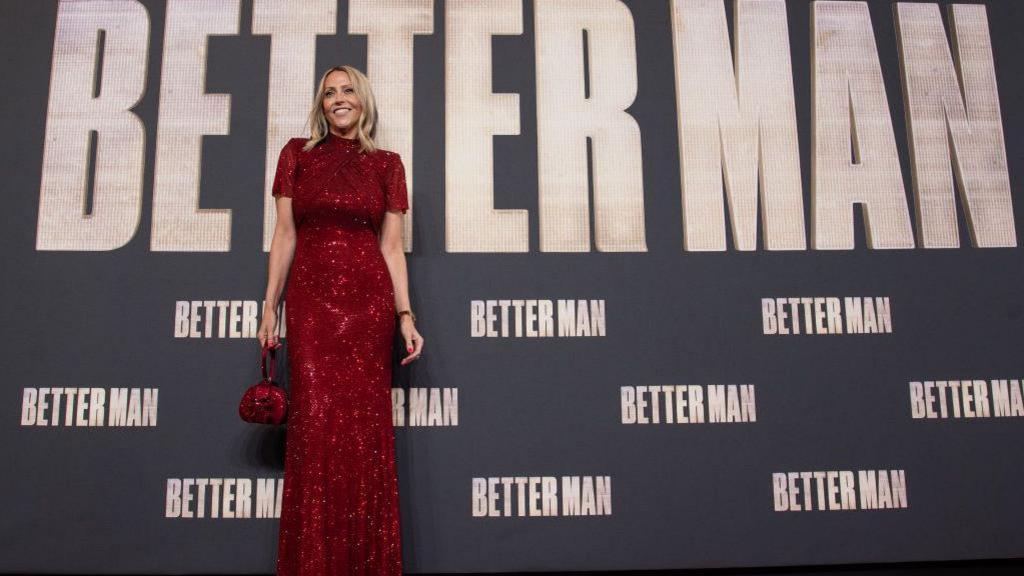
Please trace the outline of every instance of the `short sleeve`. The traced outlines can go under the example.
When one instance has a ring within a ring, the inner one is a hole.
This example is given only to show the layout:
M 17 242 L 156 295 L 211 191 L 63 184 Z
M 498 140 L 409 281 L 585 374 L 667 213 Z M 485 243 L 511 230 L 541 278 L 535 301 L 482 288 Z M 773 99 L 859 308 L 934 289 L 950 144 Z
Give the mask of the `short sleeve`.
M 400 211 L 405 214 L 409 207 L 404 165 L 401 157 L 396 153 L 392 153 L 390 159 L 385 186 L 386 200 L 386 210 L 391 211 Z
M 285 144 L 280 153 L 272 188 L 272 195 L 276 197 L 293 197 L 296 179 L 298 172 L 298 149 L 303 139 L 293 138 Z

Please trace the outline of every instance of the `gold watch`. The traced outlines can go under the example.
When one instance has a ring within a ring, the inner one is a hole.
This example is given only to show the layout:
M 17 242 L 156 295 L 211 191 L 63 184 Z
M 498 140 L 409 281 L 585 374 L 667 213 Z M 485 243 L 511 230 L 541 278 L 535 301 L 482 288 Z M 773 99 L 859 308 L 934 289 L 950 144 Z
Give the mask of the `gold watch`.
M 410 310 L 403 310 L 396 313 L 396 316 L 400 319 L 402 315 L 407 314 L 410 316 L 414 323 L 416 322 L 416 315 Z

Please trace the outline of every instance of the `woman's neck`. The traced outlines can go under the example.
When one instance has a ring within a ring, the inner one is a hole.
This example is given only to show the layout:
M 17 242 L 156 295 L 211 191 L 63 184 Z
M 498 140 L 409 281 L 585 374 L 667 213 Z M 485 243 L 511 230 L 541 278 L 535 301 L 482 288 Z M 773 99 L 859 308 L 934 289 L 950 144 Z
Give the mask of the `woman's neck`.
M 345 139 L 352 140 L 357 138 L 357 133 L 354 128 L 349 131 L 347 135 L 336 131 L 333 127 L 328 131 L 332 136 Z

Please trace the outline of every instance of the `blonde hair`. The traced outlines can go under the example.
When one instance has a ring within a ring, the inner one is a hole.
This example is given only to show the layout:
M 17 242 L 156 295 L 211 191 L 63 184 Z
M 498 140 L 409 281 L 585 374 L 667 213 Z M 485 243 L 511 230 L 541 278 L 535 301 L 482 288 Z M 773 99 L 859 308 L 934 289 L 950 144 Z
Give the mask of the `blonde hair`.
M 361 144 L 360 149 L 365 152 L 374 152 L 377 148 L 373 138 L 377 120 L 376 104 L 368 78 L 361 71 L 351 66 L 344 65 L 333 67 L 324 72 L 313 100 L 308 120 L 311 135 L 303 147 L 303 151 L 308 151 L 326 138 L 329 133 L 329 125 L 323 110 L 323 100 L 326 89 L 325 85 L 327 77 L 333 72 L 340 71 L 345 72 L 362 106 L 362 110 L 356 124 L 356 135 Z

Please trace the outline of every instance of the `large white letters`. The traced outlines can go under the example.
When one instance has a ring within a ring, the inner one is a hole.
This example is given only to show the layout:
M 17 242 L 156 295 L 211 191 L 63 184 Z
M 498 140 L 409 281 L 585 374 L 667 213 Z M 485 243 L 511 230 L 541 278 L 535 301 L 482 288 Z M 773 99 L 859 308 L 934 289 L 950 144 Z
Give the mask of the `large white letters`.
M 951 55 L 938 6 L 934 4 L 899 3 L 896 10 L 913 173 L 914 189 L 917 203 L 919 243 L 926 248 L 954 248 L 960 246 L 952 174 L 957 178 L 972 243 L 978 247 L 1012 247 L 1017 245 L 1002 122 L 985 5 L 950 5 L 950 20 L 955 40 L 956 65 Z
M 410 0 L 399 3 L 387 3 L 376 0 L 351 0 L 349 7 L 349 32 L 367 35 L 367 74 L 373 84 L 378 111 L 383 121 L 379 124 L 376 135 L 378 146 L 398 152 L 404 162 L 410 208 L 404 220 L 403 241 L 405 251 L 412 251 L 413 195 L 413 117 L 414 111 L 413 58 L 414 34 L 433 34 L 433 0 Z
M 91 2 L 62 2 L 58 5 L 41 175 L 36 250 L 110 251 L 125 245 L 134 236 L 140 220 L 145 148 L 144 125 L 131 110 L 144 93 L 149 36 L 149 17 L 144 7 L 137 2 L 126 0 L 103 0 Z M 91 208 L 86 203 L 91 132 L 96 132 L 94 180 Z M 102 71 L 96 69 L 100 59 L 98 34 L 103 31 Z
M 528 252 L 528 216 L 526 210 L 494 210 L 493 150 L 492 137 L 499 134 L 519 134 L 519 94 L 492 94 L 491 36 L 497 34 L 522 34 L 522 8 L 519 0 L 449 0 L 446 4 L 445 41 L 446 101 L 445 142 L 446 149 L 445 182 L 446 199 L 445 242 L 447 252 Z
M 640 130 L 635 119 L 625 111 L 634 101 L 637 91 L 636 53 L 633 20 L 629 9 L 617 0 L 538 0 L 535 4 L 535 25 L 537 93 L 538 170 L 540 249 L 545 252 L 590 251 L 590 202 L 588 196 L 587 139 L 591 142 L 596 249 L 600 251 L 646 251 Z M 590 70 L 585 70 L 583 50 L 587 50 Z M 582 41 L 586 32 L 587 46 Z M 589 82 L 589 95 L 584 92 Z
M 200 177 L 202 166 L 202 138 L 204 134 L 228 135 L 230 116 L 230 96 L 226 94 L 205 94 L 204 88 L 207 65 L 207 36 L 219 34 L 238 34 L 241 0 L 172 0 L 167 3 L 165 38 L 154 173 L 151 249 L 155 251 L 230 251 L 231 209 L 200 209 Z
M 890 113 L 869 12 L 865 2 L 815 2 L 812 7 L 812 119 L 812 245 L 817 249 L 854 249 L 854 237 L 852 207 L 858 203 L 862 204 L 867 243 L 870 248 L 914 248 L 914 241 Z
M 786 10 L 784 0 L 751 1 L 739 0 L 735 6 L 735 65 L 731 54 L 724 5 L 721 0 L 674 0 L 672 16 L 684 228 L 684 248 L 689 251 L 726 250 L 722 185 L 724 180 L 736 250 L 756 250 L 759 187 L 765 249 L 772 250 L 801 250 L 806 248 L 799 151 Z
M 253 7 L 252 33 L 271 35 L 267 108 L 267 123 L 264 196 L 263 250 L 269 251 L 276 220 L 276 207 L 271 191 L 280 151 L 289 138 L 309 135 L 303 132 L 314 92 L 315 77 L 316 35 L 335 34 L 336 4 L 335 0 L 255 0 Z

